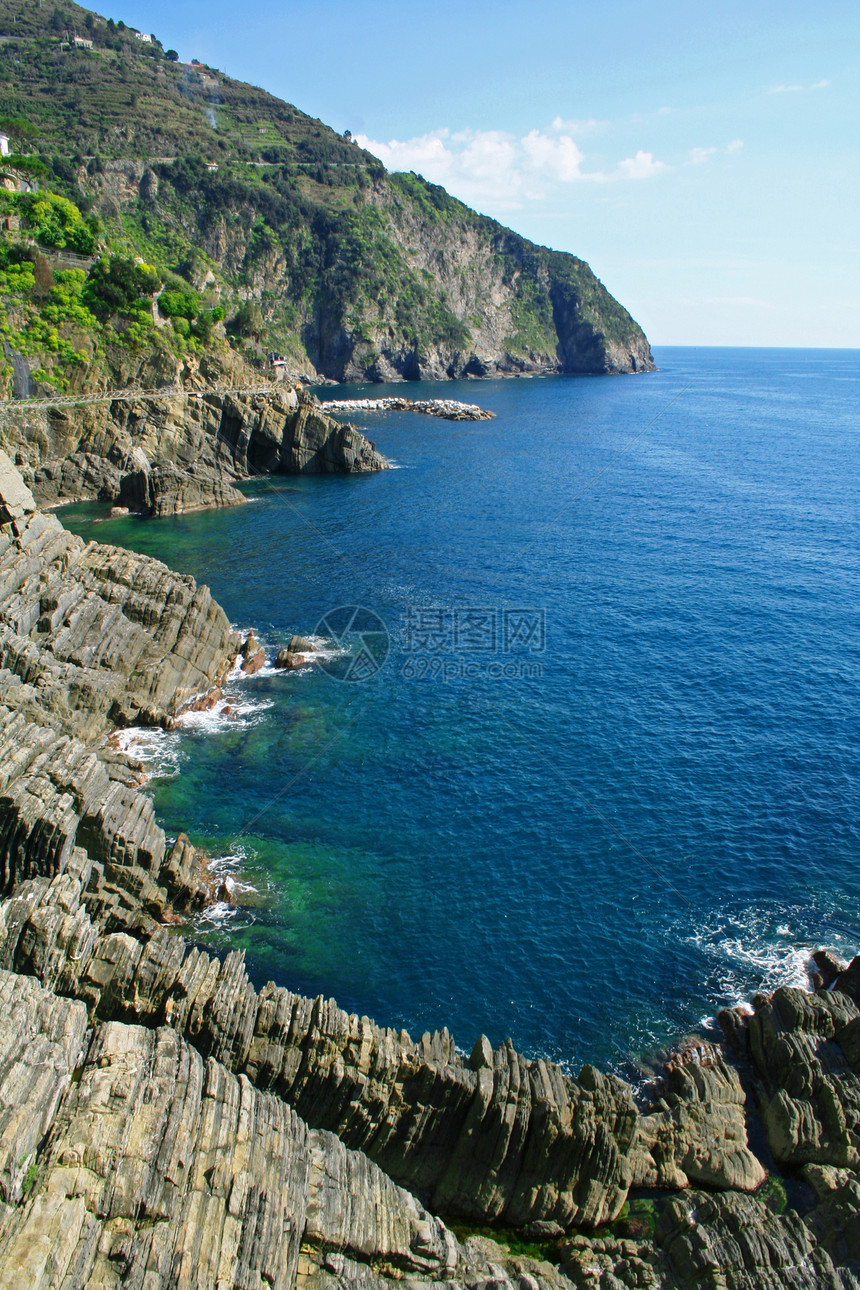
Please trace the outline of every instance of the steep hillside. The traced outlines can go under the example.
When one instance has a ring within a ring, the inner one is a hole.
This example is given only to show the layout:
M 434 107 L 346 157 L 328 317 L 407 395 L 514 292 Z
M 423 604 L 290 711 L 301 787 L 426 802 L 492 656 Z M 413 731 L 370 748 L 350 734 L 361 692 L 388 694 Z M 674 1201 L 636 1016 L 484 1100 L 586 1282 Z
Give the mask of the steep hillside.
M 182 65 L 161 44 L 67 2 L 54 7 L 0 0 L 0 75 L 5 129 L 19 155 L 5 163 L 6 189 L 37 185 L 73 201 L 89 234 L 51 236 L 28 194 L 8 191 L 3 214 L 19 225 L 19 239 L 35 232 L 42 246 L 142 259 L 154 269 L 158 281 L 138 287 L 136 312 L 93 308 L 92 265 L 52 264 L 66 289 L 97 319 L 40 317 L 72 346 L 63 359 L 47 334 L 29 336 L 30 357 L 54 354 L 44 371 L 54 385 L 75 379 L 73 352 L 84 355 L 76 381 L 90 386 L 136 351 L 155 346 L 180 357 L 227 343 L 247 362 L 260 367 L 269 348 L 285 354 L 297 372 L 340 379 L 437 378 L 522 371 L 624 372 L 651 368 L 650 349 L 641 329 L 578 258 L 536 246 L 415 175 L 387 174 L 380 162 L 353 142 L 273 96 L 199 64 Z M 9 251 L 5 236 L 2 266 L 21 300 L 23 261 Z M 22 351 L 11 332 L 23 330 L 16 314 L 7 333 L 7 347 Z M 24 284 L 29 302 L 39 304 L 39 282 Z M 89 341 L 74 348 L 73 323 Z M 42 270 L 42 297 L 52 289 Z

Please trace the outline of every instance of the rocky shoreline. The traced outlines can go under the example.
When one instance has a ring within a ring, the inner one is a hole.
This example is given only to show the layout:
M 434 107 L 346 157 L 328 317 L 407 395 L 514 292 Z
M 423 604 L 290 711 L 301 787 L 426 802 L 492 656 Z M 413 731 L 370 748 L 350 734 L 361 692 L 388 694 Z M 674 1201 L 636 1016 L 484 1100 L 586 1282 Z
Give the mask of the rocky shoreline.
M 26 403 L 7 405 L 0 429 L 0 448 L 8 453 L 41 507 L 51 507 L 71 501 L 102 500 L 125 512 L 161 517 L 245 502 L 235 485 L 245 479 L 275 474 L 365 473 L 388 469 L 389 463 L 357 428 L 333 419 L 306 389 L 273 385 L 271 391 L 258 394 L 202 393 L 191 384 L 184 391 L 70 407 L 28 407 Z M 220 367 L 205 364 L 195 376 L 196 384 L 224 377 Z
M 465 1057 L 446 1030 L 414 1039 L 272 983 L 254 988 L 239 952 L 215 958 L 185 941 L 176 918 L 214 898 L 205 866 L 184 835 L 169 846 L 130 761 L 107 740 L 122 725 L 165 725 L 216 691 L 241 645 L 207 590 L 147 557 L 75 538 L 39 507 L 17 468 L 0 456 L 0 1283 L 33 1286 L 359 1287 L 381 1290 L 395 1282 L 501 1290 L 640 1287 L 860 1287 L 860 957 L 849 968 L 820 953 L 813 993 L 786 988 L 720 1017 L 725 1043 L 687 1047 L 666 1065 L 647 1105 L 638 1104 L 629 1085 L 588 1065 L 573 1080 L 550 1062 L 525 1060 L 508 1041 L 495 1048 L 482 1035 Z

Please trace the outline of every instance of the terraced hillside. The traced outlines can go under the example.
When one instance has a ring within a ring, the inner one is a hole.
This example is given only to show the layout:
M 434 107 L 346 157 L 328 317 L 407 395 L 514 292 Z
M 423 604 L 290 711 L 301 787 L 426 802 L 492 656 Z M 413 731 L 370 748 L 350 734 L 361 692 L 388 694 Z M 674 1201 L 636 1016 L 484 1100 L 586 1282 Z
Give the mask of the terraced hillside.
M 652 367 L 649 345 L 640 328 L 580 259 L 532 244 L 416 175 L 388 174 L 373 156 L 289 104 L 202 64 L 181 64 L 154 39 L 145 44 L 132 30 L 67 2 L 54 7 L 0 0 L 0 93 L 15 154 L 4 163 L 6 190 L 0 215 L 10 224 L 0 244 L 3 270 L 34 275 L 23 286 L 27 301 L 62 343 L 85 334 L 89 342 L 72 348 L 90 367 L 76 378 L 86 384 L 153 346 L 182 356 L 229 345 L 246 361 L 259 366 L 269 348 L 284 353 L 296 372 L 345 379 L 438 378 L 523 371 L 614 372 Z M 69 251 L 145 261 L 157 275 L 129 300 L 102 300 L 100 310 L 86 297 L 93 266 L 68 259 Z M 36 186 L 72 201 L 89 233 L 74 238 L 34 215 L 34 198 L 21 189 Z M 43 334 L 30 337 L 29 355 L 54 384 L 72 379 L 75 362 Z M 50 318 L 44 314 L 53 287 L 59 285 L 93 316 Z M 36 258 L 20 248 L 34 236 L 46 251 L 53 283 L 44 269 L 36 282 Z M 9 329 L 21 331 L 20 308 Z M 119 338 L 98 333 L 108 324 Z

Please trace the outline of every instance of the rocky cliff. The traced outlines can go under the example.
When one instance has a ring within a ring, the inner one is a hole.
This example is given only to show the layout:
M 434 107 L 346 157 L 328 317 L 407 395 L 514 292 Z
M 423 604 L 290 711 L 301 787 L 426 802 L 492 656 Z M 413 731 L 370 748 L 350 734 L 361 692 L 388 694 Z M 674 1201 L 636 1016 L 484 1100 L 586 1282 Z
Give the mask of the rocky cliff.
M 220 376 L 221 365 L 203 363 L 184 387 L 160 396 L 116 399 L 63 407 L 8 407 L 0 422 L 0 444 L 15 461 L 40 504 L 48 506 L 64 500 L 104 500 L 138 513 L 161 517 L 209 507 L 239 504 L 245 499 L 233 486 L 237 481 L 270 473 L 358 473 L 385 469 L 388 463 L 360 431 L 327 415 L 314 397 L 304 390 L 273 385 L 261 394 L 201 393 L 195 387 Z
M 285 102 L 201 64 L 185 66 L 166 58 L 158 40 L 142 45 L 131 31 L 66 1 L 62 8 L 21 7 L 16 0 L 0 0 L 0 76 L 21 155 L 6 164 L 0 200 L 0 277 L 9 315 L 8 386 L 48 381 L 60 387 L 103 374 L 129 354 L 160 341 L 177 353 L 197 353 L 226 342 L 259 367 L 268 349 L 283 352 L 296 372 L 345 380 L 433 379 L 539 372 L 605 373 L 648 371 L 654 362 L 641 329 L 580 258 L 535 245 L 415 174 L 387 174 L 377 158 Z M 21 296 L 22 244 L 37 241 L 30 257 L 33 280 Z M 48 208 L 29 191 L 37 187 L 75 204 Z M 64 44 L 64 36 L 86 28 L 92 50 Z M 133 266 L 117 274 L 109 267 L 109 253 Z M 134 260 L 143 260 L 149 276 L 134 283 Z M 25 306 L 38 304 L 42 325 L 34 325 Z
M 717 1289 L 860 1287 L 860 957 L 849 968 L 821 954 L 815 994 L 786 989 L 755 1001 L 754 1014 L 723 1013 L 726 1047 L 690 1046 L 669 1062 L 645 1105 L 623 1081 L 586 1066 L 575 1081 L 549 1062 L 525 1060 L 508 1042 L 494 1050 L 483 1036 L 464 1057 L 446 1031 L 413 1039 L 271 983 L 256 991 L 238 953 L 212 959 L 177 934 L 175 911 L 211 899 L 201 861 L 182 834 L 169 848 L 132 764 L 104 738 L 117 723 L 170 722 L 181 707 L 213 689 L 235 657 L 238 642 L 208 592 L 153 560 L 74 538 L 38 509 L 19 472 L 0 455 L 0 1281 L 36 1286 L 363 1287 L 380 1290 L 394 1281 L 504 1290 L 710 1286 Z M 480 1235 L 447 1226 L 436 1214 L 465 1223 L 502 1225 Z M 753 1150 L 747 1128 L 754 1122 L 762 1143 Z

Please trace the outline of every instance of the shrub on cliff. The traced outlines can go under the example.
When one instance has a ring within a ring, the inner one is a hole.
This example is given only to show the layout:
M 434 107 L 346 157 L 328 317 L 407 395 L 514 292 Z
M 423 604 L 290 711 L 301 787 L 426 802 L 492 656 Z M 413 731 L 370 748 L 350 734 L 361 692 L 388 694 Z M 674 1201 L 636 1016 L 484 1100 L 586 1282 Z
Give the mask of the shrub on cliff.
M 131 314 L 149 308 L 150 300 L 161 284 L 158 274 L 150 266 L 117 256 L 111 256 L 109 260 L 99 259 L 90 271 L 82 294 L 84 302 L 98 318 L 103 320 L 114 314 Z
M 94 251 L 97 236 L 95 223 L 84 218 L 79 208 L 66 198 L 51 192 L 41 192 L 37 194 L 24 194 L 19 199 L 19 205 L 35 237 L 44 244 L 59 249 L 70 249 L 81 255 L 90 255 Z
M 193 290 L 172 289 L 163 291 L 158 300 L 160 312 L 167 318 L 184 318 L 191 322 L 198 314 L 200 307 L 199 295 Z

